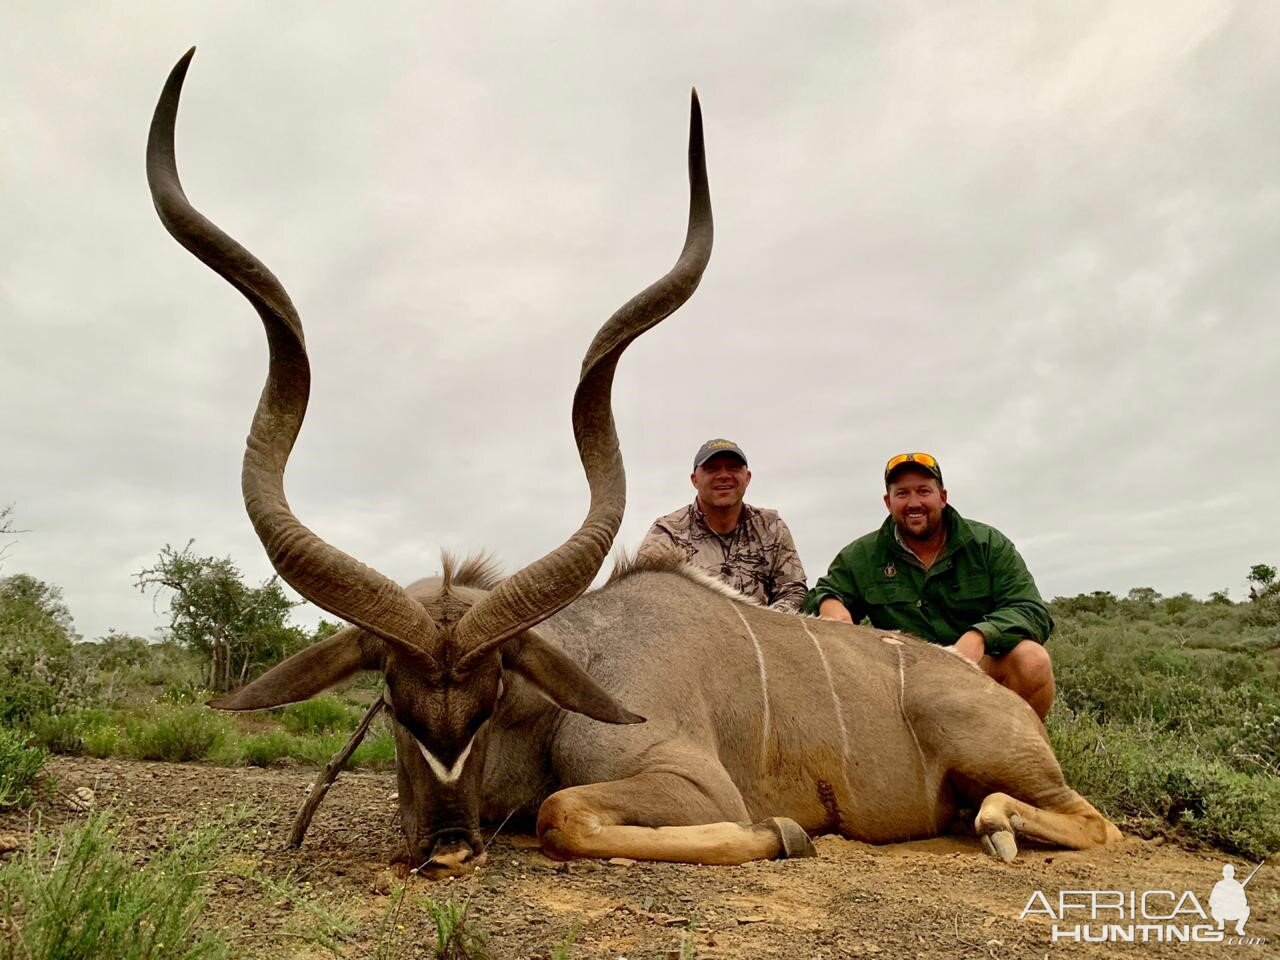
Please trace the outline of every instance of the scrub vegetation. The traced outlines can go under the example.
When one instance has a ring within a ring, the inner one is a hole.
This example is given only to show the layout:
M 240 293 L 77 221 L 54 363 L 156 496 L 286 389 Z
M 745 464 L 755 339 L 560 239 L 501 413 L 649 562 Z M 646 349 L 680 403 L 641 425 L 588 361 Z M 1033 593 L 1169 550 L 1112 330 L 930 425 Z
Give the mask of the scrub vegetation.
M 1236 603 L 1222 590 L 1203 600 L 1184 594 L 1165 598 L 1150 588 L 1134 588 L 1123 598 L 1101 591 L 1052 601 L 1056 631 L 1051 641 L 1059 693 L 1047 726 L 1069 781 L 1129 833 L 1160 834 L 1255 857 L 1280 849 L 1280 587 L 1274 567 L 1258 563 L 1249 570 L 1250 596 Z M 46 753 L 247 766 L 322 764 L 341 747 L 378 691 L 379 677 L 366 677 L 344 690 L 275 710 L 230 716 L 203 707 L 211 680 L 224 683 L 230 672 L 251 679 L 277 659 L 336 630 L 331 623 L 309 633 L 289 624 L 271 583 L 248 589 L 231 563 L 197 556 L 189 546 L 180 552 L 166 546 L 156 564 L 139 574 L 149 590 L 161 570 L 172 602 L 170 629 L 159 643 L 113 633 L 93 643 L 81 643 L 59 589 L 21 573 L 0 579 L 0 718 L 8 729 L 0 740 L 0 804 L 29 803 Z M 351 766 L 388 769 L 394 762 L 394 740 L 381 717 L 351 760 Z M 272 615 L 249 615 L 237 604 L 247 604 Z M 219 635 L 218 646 L 200 630 Z
M 1208 847 L 1256 860 L 1280 851 L 1280 588 L 1274 568 L 1260 563 L 1249 571 L 1250 595 L 1236 603 L 1222 590 L 1204 600 L 1137 587 L 1122 598 L 1102 591 L 1052 601 L 1057 627 L 1051 642 L 1059 693 L 1047 727 L 1068 780 L 1128 833 Z M 82 643 L 59 589 L 22 573 L 0 578 L 0 809 L 11 812 L 60 795 L 44 772 L 50 754 L 242 766 L 321 765 L 341 747 L 379 691 L 382 678 L 373 676 L 306 702 L 252 714 L 228 715 L 204 707 L 212 688 L 251 679 L 276 660 L 333 632 L 331 623 L 309 632 L 289 624 L 273 586 L 235 588 L 235 567 L 193 554 L 166 548 L 153 569 L 211 580 L 180 594 L 174 587 L 171 625 L 156 642 L 114 633 Z M 0 958 L 92 956 L 214 958 L 228 955 L 228 942 L 198 922 L 211 874 L 257 885 L 300 918 L 298 937 L 332 953 L 352 935 L 354 921 L 289 878 L 259 876 L 237 862 L 225 828 L 199 829 L 125 853 L 109 810 L 59 829 L 34 823 L 24 849 L 0 857 Z M 407 898 L 402 887 L 382 916 L 376 956 L 400 956 L 399 913 L 409 906 L 430 916 L 436 957 L 486 957 L 486 939 L 464 900 Z M 394 760 L 393 738 L 381 718 L 352 759 L 351 766 L 390 770 Z M 260 616 L 226 611 L 241 601 L 257 605 Z M 551 950 L 551 955 L 570 955 L 571 937 Z M 216 645 L 201 629 L 221 631 Z
M 1232 603 L 1223 591 L 1204 602 L 1185 595 L 1164 598 L 1149 588 L 1134 589 L 1123 600 L 1104 592 L 1058 599 L 1052 604 L 1057 627 L 1051 644 L 1059 693 L 1047 726 L 1068 781 L 1128 831 L 1146 835 L 1161 834 L 1258 858 L 1280 849 L 1280 593 L 1273 576 L 1244 603 Z

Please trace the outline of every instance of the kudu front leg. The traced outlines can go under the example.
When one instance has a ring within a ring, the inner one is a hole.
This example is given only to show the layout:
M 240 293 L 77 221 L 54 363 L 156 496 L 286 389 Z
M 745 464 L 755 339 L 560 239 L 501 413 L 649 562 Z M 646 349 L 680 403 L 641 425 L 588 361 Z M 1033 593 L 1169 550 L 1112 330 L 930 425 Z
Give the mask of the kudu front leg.
M 549 797 L 540 808 L 536 829 L 545 854 L 556 859 L 625 857 L 629 859 L 714 865 L 736 865 L 754 860 L 817 855 L 814 846 L 801 827 L 789 818 L 775 817 L 755 824 L 747 822 L 747 811 L 735 787 L 718 801 L 690 780 L 677 774 L 652 772 L 620 780 L 563 789 Z

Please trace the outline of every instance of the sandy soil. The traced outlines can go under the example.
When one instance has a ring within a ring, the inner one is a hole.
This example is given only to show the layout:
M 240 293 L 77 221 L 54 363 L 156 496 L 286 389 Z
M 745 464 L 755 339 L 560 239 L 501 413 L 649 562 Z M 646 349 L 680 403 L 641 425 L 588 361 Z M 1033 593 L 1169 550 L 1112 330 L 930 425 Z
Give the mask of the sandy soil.
M 242 816 L 212 881 L 207 920 L 232 940 L 240 957 L 431 957 L 436 936 L 422 899 L 465 901 L 494 958 L 550 958 L 569 941 L 568 958 L 614 958 L 1057 957 L 1117 955 L 1139 957 L 1277 956 L 1280 947 L 1280 864 L 1264 866 L 1247 889 L 1253 912 L 1246 933 L 1270 942 L 1251 945 L 1161 943 L 1103 944 L 1052 943 L 1050 921 L 1042 916 L 1018 920 L 1033 891 L 1041 890 L 1055 907 L 1061 890 L 1190 890 L 1205 908 L 1226 856 L 1137 839 L 1093 853 L 1025 848 L 1009 866 L 988 859 L 971 838 L 946 838 L 877 848 L 832 837 L 819 838 L 817 859 L 756 863 L 734 868 L 584 861 L 558 865 L 541 855 L 533 838 L 516 834 L 497 837 L 483 867 L 470 877 L 437 883 L 415 879 L 400 902 L 391 894 L 397 883 L 387 868 L 399 836 L 391 774 L 344 774 L 321 807 L 302 851 L 281 849 L 290 825 L 315 771 L 296 768 L 262 770 L 61 758 L 50 765 L 58 788 L 35 811 L 49 825 L 84 817 L 64 801 L 79 786 L 94 790 L 96 808 L 115 807 L 126 844 L 142 856 L 171 830 L 218 822 L 237 810 Z M 0 814 L 0 833 L 20 840 L 31 827 L 31 816 Z M 1234 860 L 1241 879 L 1253 866 Z

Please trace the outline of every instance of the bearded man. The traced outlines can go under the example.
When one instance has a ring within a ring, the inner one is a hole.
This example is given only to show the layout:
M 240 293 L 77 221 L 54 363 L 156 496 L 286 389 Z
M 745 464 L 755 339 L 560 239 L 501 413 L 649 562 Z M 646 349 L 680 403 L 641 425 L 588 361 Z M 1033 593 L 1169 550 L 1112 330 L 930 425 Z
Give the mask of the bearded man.
M 1021 556 L 1009 539 L 991 526 L 965 519 L 950 505 L 937 458 L 917 451 L 892 457 L 886 464 L 884 502 L 889 514 L 881 528 L 852 542 L 840 552 L 806 598 L 805 610 L 826 619 L 858 624 L 866 617 L 876 628 L 898 630 L 954 650 L 1027 701 L 1043 721 L 1055 697 L 1052 663 L 1044 644 L 1053 629 L 1052 619 Z

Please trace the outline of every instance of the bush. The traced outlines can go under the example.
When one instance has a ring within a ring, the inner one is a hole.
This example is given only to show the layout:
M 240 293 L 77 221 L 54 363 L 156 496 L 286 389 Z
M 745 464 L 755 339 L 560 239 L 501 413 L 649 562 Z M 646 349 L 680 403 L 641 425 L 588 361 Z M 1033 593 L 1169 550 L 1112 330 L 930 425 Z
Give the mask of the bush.
M 4 934 L 0 939 L 0 960 L 213 960 L 228 957 L 227 945 L 219 936 L 196 929 L 203 906 L 202 881 L 216 854 L 221 837 L 217 830 L 201 830 L 179 841 L 171 837 L 165 849 L 140 867 L 118 849 L 116 837 L 103 814 L 56 835 L 37 835 L 28 851 L 0 868 L 0 911 Z
M 358 724 L 361 714 L 348 704 L 332 695 L 323 695 L 283 707 L 280 720 L 288 730 L 294 733 L 311 733 L 352 732 Z
M 73 697 L 81 695 L 91 686 L 85 678 L 74 676 L 71 668 L 71 644 L 76 639 L 70 614 L 62 600 L 60 590 L 27 575 L 20 574 L 0 579 L 0 724 L 12 725 L 25 722 L 37 715 L 50 712 Z
M 48 757 L 44 750 L 28 745 L 26 736 L 14 730 L 0 728 L 0 809 L 28 806 L 33 798 L 31 788 Z
M 179 762 L 208 758 L 228 737 L 229 725 L 225 718 L 204 706 L 175 706 L 157 703 L 141 715 L 129 720 L 126 727 L 127 751 L 133 756 L 140 759 Z
M 1095 718 L 1056 708 L 1049 716 L 1048 731 L 1067 781 L 1109 816 L 1146 835 L 1166 833 L 1254 857 L 1264 857 L 1280 849 L 1280 779 L 1238 772 L 1224 762 L 1189 747 L 1185 739 L 1147 724 L 1099 723 Z
M 230 762 L 240 765 L 266 767 L 286 757 L 290 757 L 293 738 L 280 730 L 268 733 L 246 735 L 230 745 Z
M 86 749 L 86 737 L 100 741 L 95 735 L 104 728 L 112 727 L 115 723 L 110 713 L 101 709 L 88 708 L 71 710 L 60 714 L 37 717 L 31 723 L 32 734 L 35 742 L 52 753 L 76 756 L 92 752 Z
M 394 736 L 388 729 L 382 729 L 370 732 L 354 753 L 350 761 L 352 767 L 368 767 L 376 769 L 387 769 L 394 766 L 396 753 Z

